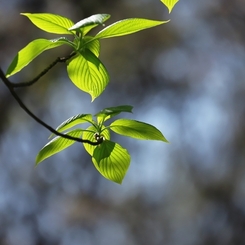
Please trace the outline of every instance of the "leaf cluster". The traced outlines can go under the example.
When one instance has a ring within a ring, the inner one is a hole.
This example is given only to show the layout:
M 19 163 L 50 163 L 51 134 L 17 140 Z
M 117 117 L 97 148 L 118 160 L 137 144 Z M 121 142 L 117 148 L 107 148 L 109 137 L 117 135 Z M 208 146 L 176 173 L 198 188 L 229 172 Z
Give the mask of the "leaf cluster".
M 167 140 L 159 130 L 150 124 L 129 119 L 118 119 L 114 121 L 107 126 L 104 125 L 105 121 L 123 112 L 132 112 L 133 107 L 128 105 L 106 108 L 96 114 L 95 115 L 96 121 L 91 114 L 79 114 L 68 119 L 61 124 L 55 129 L 59 132 L 66 132 L 66 134 L 78 137 L 83 137 L 93 142 L 100 141 L 100 145 L 94 146 L 89 144 L 83 143 L 85 150 L 91 155 L 93 164 L 96 168 L 104 177 L 117 183 L 121 183 L 125 175 L 130 163 L 130 156 L 127 150 L 117 143 L 110 140 L 110 130 L 121 135 L 137 139 L 146 140 L 157 140 L 167 142 Z M 36 160 L 36 164 L 38 164 L 45 159 L 61 151 L 75 143 L 76 142 L 59 136 L 49 141 L 41 150 L 37 156 Z M 70 129 L 77 125 L 81 125 L 84 124 L 90 124 L 86 129 L 82 128 L 78 128 L 71 130 Z
M 65 17 L 58 15 L 47 13 L 22 13 L 22 15 L 27 17 L 32 23 L 42 30 L 51 33 L 65 35 L 51 40 L 45 39 L 35 39 L 18 52 L 9 67 L 6 73 L 6 79 L 11 76 L 19 72 L 44 51 L 62 46 L 67 44 L 71 49 L 71 53 L 67 58 L 63 59 L 66 63 L 68 76 L 73 84 L 79 89 L 87 93 L 91 96 L 92 101 L 98 97 L 105 89 L 109 82 L 109 74 L 99 57 L 100 51 L 100 40 L 108 38 L 117 37 L 130 34 L 167 23 L 168 21 L 151 20 L 140 18 L 131 18 L 118 21 L 104 28 L 93 36 L 89 35 L 90 31 L 99 25 L 104 26 L 106 21 L 110 18 L 110 14 L 95 14 L 76 23 Z M 51 131 L 57 133 L 50 136 L 50 141 L 41 149 L 36 158 L 36 165 L 51 156 L 67 148 L 76 142 L 74 139 L 85 139 L 83 144 L 84 148 L 91 157 L 95 168 L 106 178 L 117 183 L 121 183 L 126 173 L 130 163 L 130 156 L 127 150 L 117 143 L 112 141 L 110 137 L 111 131 L 120 135 L 142 140 L 156 140 L 167 142 L 167 140 L 159 130 L 150 124 L 130 119 L 121 118 L 113 121 L 107 125 L 108 120 L 123 112 L 132 113 L 133 106 L 128 105 L 119 106 L 106 108 L 95 114 L 78 114 L 64 121 L 56 129 Z M 170 13 L 177 0 L 161 0 L 168 8 Z M 55 62 L 49 67 L 52 68 Z M 84 129 L 84 124 L 88 124 Z
M 136 18 L 126 19 L 116 22 L 104 28 L 94 36 L 88 35 L 89 31 L 110 18 L 110 14 L 96 14 L 82 20 L 74 24 L 70 19 L 62 16 L 48 13 L 44 14 L 43 13 L 39 14 L 23 13 L 23 15 L 29 18 L 31 22 L 39 28 L 49 33 L 69 35 L 74 38 L 71 40 L 64 36 L 50 40 L 44 39 L 37 39 L 31 42 L 25 47 L 19 51 L 7 70 L 6 76 L 9 77 L 20 71 L 39 55 L 44 51 L 65 45 L 70 46 L 75 54 L 67 63 L 67 72 L 70 79 L 76 87 L 85 92 L 91 95 L 92 101 L 98 97 L 105 89 L 109 81 L 109 75 L 107 70 L 99 58 L 100 50 L 100 39 L 115 37 L 131 34 L 142 30 L 163 24 L 169 21 L 160 21 Z

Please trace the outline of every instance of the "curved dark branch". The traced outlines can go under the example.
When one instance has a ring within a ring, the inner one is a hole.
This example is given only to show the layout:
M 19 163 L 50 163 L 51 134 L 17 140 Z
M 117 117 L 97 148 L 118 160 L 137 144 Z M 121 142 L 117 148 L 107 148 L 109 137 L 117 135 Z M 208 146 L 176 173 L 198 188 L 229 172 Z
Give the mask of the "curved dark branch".
M 21 83 L 13 83 L 9 81 L 9 83 L 10 83 L 12 87 L 17 88 L 25 87 L 30 86 L 34 84 L 36 82 L 43 76 L 58 63 L 66 62 L 68 60 L 76 54 L 76 53 L 72 52 L 74 53 L 72 53 L 68 56 L 64 57 L 59 57 L 55 59 L 57 60 L 55 60 L 44 70 L 36 77 L 30 81 Z
M 40 124 L 47 129 L 52 133 L 56 135 L 67 139 L 72 140 L 83 143 L 87 143 L 93 145 L 98 145 L 102 143 L 103 141 L 103 139 L 102 138 L 96 142 L 93 142 L 89 140 L 85 140 L 80 138 L 69 136 L 71 135 L 64 134 L 57 131 L 53 128 L 44 122 L 30 111 L 24 104 L 22 101 L 18 96 L 14 90 L 13 85 L 6 77 L 4 73 L 0 67 L 0 77 L 6 86 L 9 90 L 11 94 L 15 99 L 23 110 L 30 116 Z

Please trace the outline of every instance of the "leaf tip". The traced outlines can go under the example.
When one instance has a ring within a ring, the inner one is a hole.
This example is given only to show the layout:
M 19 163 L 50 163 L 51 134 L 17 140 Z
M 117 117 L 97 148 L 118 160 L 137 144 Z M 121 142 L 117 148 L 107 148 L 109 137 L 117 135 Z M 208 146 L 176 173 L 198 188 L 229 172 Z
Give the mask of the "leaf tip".
M 162 133 L 162 137 L 161 141 L 166 143 L 170 143 L 165 137 Z
M 165 0 L 159 0 L 168 8 L 169 14 L 171 13 L 174 7 L 179 0 L 171 0 L 173 1 Z
M 35 167 L 37 167 L 41 161 L 38 156 L 37 154 L 35 161 Z
M 94 91 L 90 91 L 88 92 L 91 97 L 91 103 L 94 102 L 95 99 L 99 97 L 100 93 L 98 96 L 95 92 L 94 94 Z

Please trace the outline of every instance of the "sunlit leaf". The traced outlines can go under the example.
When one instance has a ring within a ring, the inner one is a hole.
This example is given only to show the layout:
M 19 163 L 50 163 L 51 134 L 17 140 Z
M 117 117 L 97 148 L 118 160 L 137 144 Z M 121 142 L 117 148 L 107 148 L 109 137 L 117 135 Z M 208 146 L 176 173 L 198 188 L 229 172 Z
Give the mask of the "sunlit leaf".
M 97 116 L 98 123 L 102 121 L 105 121 L 117 115 L 122 112 L 127 112 L 132 113 L 132 111 L 133 107 L 129 105 L 120 105 L 122 106 L 111 107 L 105 108 L 96 114 L 94 115 Z
M 106 178 L 117 183 L 121 184 L 130 164 L 130 156 L 127 150 L 122 147 L 118 144 L 108 140 L 105 140 L 103 143 L 97 146 L 96 147 L 93 153 L 92 160 L 97 170 Z
M 169 22 L 167 21 L 159 21 L 146 19 L 138 18 L 129 18 L 131 19 L 127 19 L 121 20 L 110 25 L 99 32 L 95 37 L 95 39 L 106 38 L 121 36 L 131 34 L 145 29 L 154 27 Z
M 79 114 L 69 118 L 58 126 L 55 131 L 62 132 L 75 126 L 79 124 L 88 123 L 93 123 L 92 115 L 90 114 Z M 49 137 L 51 137 L 55 134 L 53 134 Z
M 17 53 L 17 54 L 8 68 L 6 75 L 8 77 L 13 75 L 21 70 L 26 66 L 35 58 L 39 55 L 46 50 L 50 49 L 66 44 L 71 45 L 70 41 L 65 38 L 59 38 L 57 39 L 48 40 L 46 39 L 37 39 L 31 42 Z
M 85 35 L 93 28 L 99 25 L 100 24 L 102 24 L 111 17 L 110 16 L 109 14 L 95 14 L 78 22 L 68 29 L 71 30 L 76 30 L 80 29 L 81 30 L 83 35 Z
M 100 49 L 100 41 L 98 40 L 93 40 L 93 37 L 89 36 L 85 36 L 83 39 L 83 43 L 82 48 L 84 49 L 88 49 L 97 57 L 99 57 Z
M 126 136 L 138 139 L 145 140 L 158 140 L 166 142 L 168 142 L 161 132 L 155 127 L 151 125 L 146 123 L 128 119 L 118 119 L 110 124 L 110 129 L 116 133 Z
M 168 9 L 170 14 L 170 12 L 171 12 L 175 5 L 179 0 L 160 0 Z
M 73 32 L 68 30 L 70 27 L 74 25 L 74 23 L 69 19 L 65 17 L 58 15 L 47 13 L 39 13 L 35 14 L 27 13 L 23 13 L 21 14 L 29 18 L 31 22 L 39 28 L 45 31 L 50 33 L 61 34 L 72 34 L 73 36 Z
M 36 158 L 36 165 L 37 165 L 44 160 L 49 157 L 65 149 L 75 143 L 77 141 L 70 140 L 59 136 L 57 137 L 56 137 L 49 142 L 41 149 Z M 66 134 L 75 137 L 81 137 L 82 135 L 83 130 L 79 129 L 76 129 Z
M 67 68 L 68 75 L 72 82 L 81 90 L 90 94 L 92 98 L 92 102 L 96 98 L 103 92 L 109 81 L 109 76 L 107 71 L 105 67 L 99 59 L 89 50 L 85 49 L 78 55 L 71 60 L 68 65 Z
M 98 132 L 97 128 L 93 126 L 89 126 L 84 132 L 83 134 L 83 138 L 86 139 L 87 139 L 93 142 L 96 142 L 95 135 L 97 133 L 101 133 L 99 132 Z M 92 156 L 95 148 L 97 147 L 92 145 L 85 143 L 83 144 L 86 151 Z M 103 129 L 104 129 L 101 136 L 105 138 L 103 139 L 110 140 L 110 133 L 108 129 L 105 129 L 104 125 L 102 128 Z

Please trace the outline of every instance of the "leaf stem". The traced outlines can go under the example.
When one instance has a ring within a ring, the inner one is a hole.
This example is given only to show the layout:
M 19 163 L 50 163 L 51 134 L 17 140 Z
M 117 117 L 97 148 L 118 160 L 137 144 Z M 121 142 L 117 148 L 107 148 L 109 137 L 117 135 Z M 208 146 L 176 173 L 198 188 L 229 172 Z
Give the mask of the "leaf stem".
M 6 86 L 9 90 L 11 94 L 15 99 L 18 103 L 21 108 L 31 117 L 41 125 L 47 129 L 54 134 L 61 137 L 79 142 L 83 143 L 87 143 L 91 145 L 98 145 L 102 143 L 103 141 L 103 139 L 96 142 L 92 142 L 92 141 L 75 137 L 73 137 L 69 135 L 61 133 L 57 131 L 53 128 L 44 122 L 29 110 L 15 92 L 13 83 L 10 82 L 6 77 L 4 73 L 0 67 L 0 77 Z

